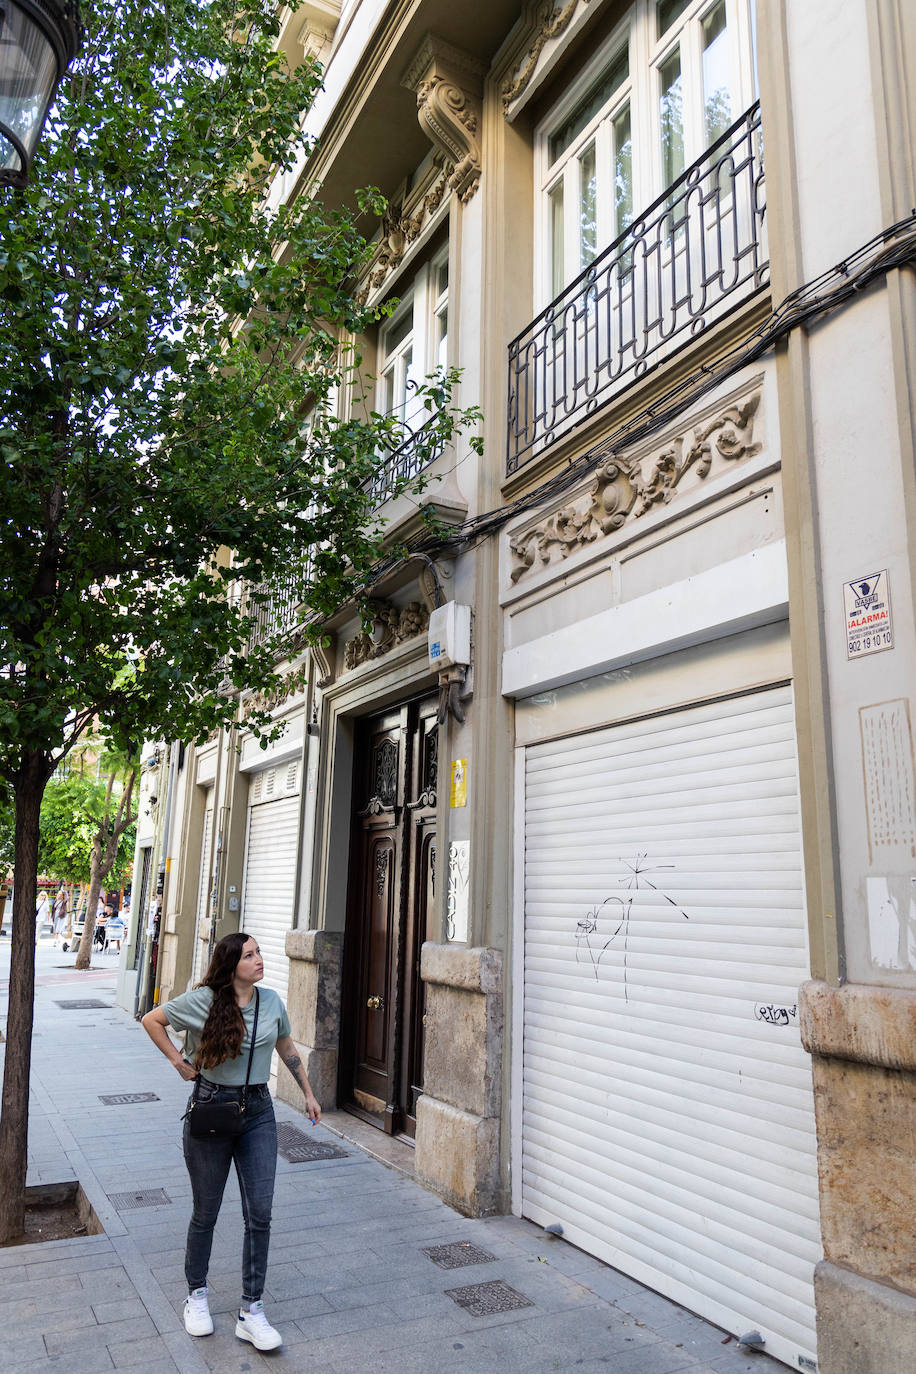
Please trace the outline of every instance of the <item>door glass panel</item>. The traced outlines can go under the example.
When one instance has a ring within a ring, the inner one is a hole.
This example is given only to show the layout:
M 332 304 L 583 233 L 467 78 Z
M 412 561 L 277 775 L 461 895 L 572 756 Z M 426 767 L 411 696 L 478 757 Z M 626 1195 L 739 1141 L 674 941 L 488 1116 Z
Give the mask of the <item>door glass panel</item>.
M 614 229 L 615 237 L 620 235 L 633 221 L 632 143 L 630 110 L 628 105 L 616 117 L 613 122 L 614 162 Z
M 565 277 L 564 264 L 564 225 L 563 182 L 559 181 L 549 194 L 551 281 L 552 296 L 557 296 L 563 287 Z
M 684 147 L 683 94 L 680 51 L 677 47 L 660 68 L 660 123 L 663 179 L 666 189 L 684 172 Z
M 705 123 L 707 146 L 721 136 L 731 123 L 731 101 L 729 87 L 728 50 L 725 2 L 721 0 L 702 21 L 703 63 L 703 84 Z
M 579 215 L 580 237 L 580 268 L 584 268 L 592 262 L 597 254 L 597 172 L 595 146 L 592 142 L 579 159 Z

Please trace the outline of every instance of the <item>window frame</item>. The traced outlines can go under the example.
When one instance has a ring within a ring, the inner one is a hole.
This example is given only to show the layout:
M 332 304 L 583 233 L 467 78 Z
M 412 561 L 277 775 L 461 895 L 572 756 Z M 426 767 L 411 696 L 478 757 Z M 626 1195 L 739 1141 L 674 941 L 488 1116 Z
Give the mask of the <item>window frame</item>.
M 535 218 L 534 291 L 536 307 L 541 310 L 565 290 L 584 268 L 580 255 L 578 194 L 572 195 L 582 153 L 594 140 L 598 170 L 596 203 L 597 251 L 598 256 L 620 233 L 615 224 L 612 124 L 628 103 L 630 112 L 632 220 L 664 193 L 660 98 L 660 71 L 676 50 L 680 50 L 684 117 L 684 169 L 700 158 L 706 146 L 702 34 L 702 22 L 717 6 L 720 0 L 692 0 L 664 34 L 656 34 L 656 0 L 634 0 L 602 45 L 538 123 L 534 137 L 536 205 Z M 752 0 L 725 0 L 731 110 L 732 122 L 756 99 Z M 611 68 L 626 46 L 629 56 L 627 77 L 551 166 L 549 158 L 549 141 L 605 71 Z M 562 181 L 564 185 L 563 218 L 564 243 L 562 281 L 554 280 L 550 192 Z
M 440 319 L 448 314 L 449 283 L 440 291 L 436 290 L 440 268 L 449 264 L 449 246 L 447 242 L 419 266 L 404 290 L 398 305 L 379 330 L 376 407 L 380 414 L 397 414 L 407 429 L 418 429 L 429 417 L 429 413 L 421 403 L 412 410 L 410 403 L 410 383 L 418 384 L 442 365 L 437 355 L 440 343 L 437 327 Z M 403 372 L 404 404 L 403 413 L 387 406 L 387 381 L 392 369 L 400 369 L 404 355 L 410 348 L 411 360 Z M 411 327 L 389 354 L 386 342 L 410 315 Z M 446 324 L 445 341 L 447 358 L 449 346 Z

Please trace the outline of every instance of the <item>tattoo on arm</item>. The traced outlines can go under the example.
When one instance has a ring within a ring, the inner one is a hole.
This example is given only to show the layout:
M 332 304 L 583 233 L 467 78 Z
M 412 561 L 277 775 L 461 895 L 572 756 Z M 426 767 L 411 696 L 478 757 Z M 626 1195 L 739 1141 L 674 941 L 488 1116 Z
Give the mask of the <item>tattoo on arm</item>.
M 284 1062 L 291 1073 L 300 1085 L 304 1087 L 304 1082 L 305 1076 L 300 1072 L 302 1067 L 301 1058 L 293 1051 L 284 1056 Z

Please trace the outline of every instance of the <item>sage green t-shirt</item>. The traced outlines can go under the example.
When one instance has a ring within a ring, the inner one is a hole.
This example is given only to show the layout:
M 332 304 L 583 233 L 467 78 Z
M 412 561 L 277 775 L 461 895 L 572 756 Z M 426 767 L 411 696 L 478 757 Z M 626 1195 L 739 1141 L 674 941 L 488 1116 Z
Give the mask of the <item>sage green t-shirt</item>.
M 286 1007 L 277 993 L 270 988 L 257 988 L 260 1005 L 256 1041 L 249 1083 L 254 1084 L 266 1083 L 270 1076 L 271 1055 L 278 1039 L 289 1035 L 291 1029 Z M 173 1030 L 187 1032 L 184 1052 L 187 1059 L 193 1061 L 212 1002 L 213 992 L 209 987 L 199 987 L 172 999 L 161 1007 Z M 255 1000 L 254 996 L 242 1011 L 245 1031 L 241 1052 L 237 1057 L 203 1071 L 203 1076 L 213 1082 L 229 1086 L 242 1086 L 245 1082 L 252 1026 L 254 1022 Z

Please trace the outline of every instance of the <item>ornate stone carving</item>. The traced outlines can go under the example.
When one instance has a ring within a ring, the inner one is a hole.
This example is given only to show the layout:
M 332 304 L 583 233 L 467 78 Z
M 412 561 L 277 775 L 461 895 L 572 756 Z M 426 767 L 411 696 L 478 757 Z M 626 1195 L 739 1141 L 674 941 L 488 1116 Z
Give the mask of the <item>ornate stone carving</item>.
M 580 0 L 548 0 L 536 10 L 536 26 L 531 46 L 521 62 L 503 84 L 501 93 L 504 111 L 507 115 L 512 102 L 526 89 L 534 74 L 541 52 L 549 40 L 562 34 L 571 22 Z M 591 0 L 581 0 L 586 6 Z
M 475 59 L 432 35 L 428 35 L 402 78 L 402 85 L 416 92 L 418 115 L 421 126 L 435 147 L 443 154 L 449 166 L 448 183 L 464 204 L 471 199 L 478 187 L 481 173 L 481 149 L 478 137 L 480 124 L 483 66 Z
M 760 403 L 760 393 L 756 392 L 749 398 L 721 412 L 710 420 L 679 436 L 651 459 L 647 470 L 637 464 L 631 464 L 629 476 L 638 497 L 633 513 L 637 518 L 655 505 L 670 501 L 677 487 L 689 469 L 694 468 L 696 477 L 702 479 L 708 476 L 712 463 L 712 447 L 722 458 L 732 461 L 758 453 L 762 445 L 753 442 L 753 420 Z M 715 434 L 714 445 L 709 442 Z
M 669 502 L 690 469 L 700 481 L 709 475 L 715 453 L 730 463 L 759 453 L 761 444 L 753 440 L 753 423 L 761 399 L 759 391 L 682 433 L 664 447 L 641 459 L 615 455 L 600 462 L 585 500 L 581 495 L 531 528 L 511 537 L 508 544 L 515 563 L 510 576 L 513 585 L 537 563 L 549 564 L 558 552 L 561 560 L 580 547 L 621 528 L 628 519 L 639 517 L 656 505 Z
M 243 703 L 241 712 L 242 718 L 247 719 L 254 711 L 272 711 L 292 696 L 301 687 L 301 674 L 293 674 L 285 677 L 278 677 L 273 685 L 248 695 Z
M 361 289 L 354 294 L 357 305 L 364 306 L 370 295 L 381 287 L 389 276 L 400 264 L 409 247 L 422 233 L 445 196 L 451 167 L 441 155 L 434 159 L 432 172 L 435 179 L 427 191 L 418 198 L 405 199 L 399 206 L 390 207 L 384 217 L 367 276 Z
M 340 14 L 340 0 L 306 0 L 300 11 L 300 18 L 304 20 L 298 29 L 298 42 L 305 56 L 321 62 L 326 62 Z
M 412 602 L 400 609 L 387 602 L 379 601 L 372 604 L 374 619 L 373 633 L 362 631 L 346 642 L 344 650 L 344 671 L 350 671 L 365 662 L 382 657 L 398 644 L 424 633 L 428 627 L 429 611 L 418 602 Z

